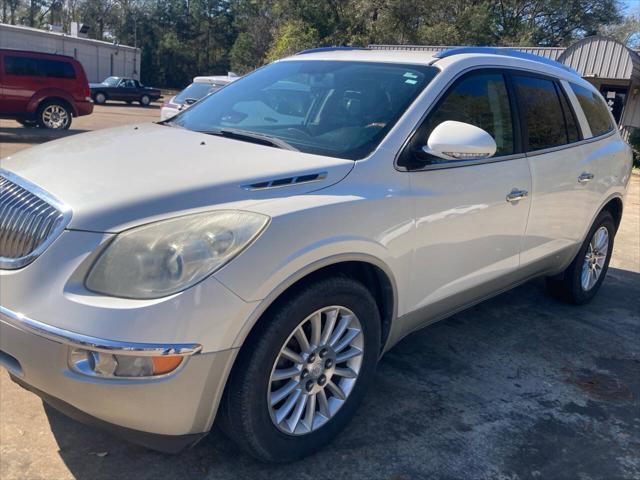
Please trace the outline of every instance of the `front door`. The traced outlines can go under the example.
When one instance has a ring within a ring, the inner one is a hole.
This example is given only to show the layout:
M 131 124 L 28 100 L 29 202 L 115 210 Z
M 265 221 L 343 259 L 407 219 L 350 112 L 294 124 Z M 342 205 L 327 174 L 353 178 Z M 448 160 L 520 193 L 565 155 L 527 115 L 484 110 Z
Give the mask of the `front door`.
M 520 249 L 526 227 L 530 203 L 531 178 L 527 161 L 520 149 L 512 98 L 508 93 L 506 77 L 500 70 L 481 70 L 466 74 L 456 81 L 442 99 L 429 114 L 403 153 L 410 179 L 415 210 L 416 240 L 412 273 L 412 295 L 410 309 L 416 313 L 407 317 L 405 328 L 411 330 L 441 315 L 478 300 L 513 283 L 519 264 Z M 450 161 L 425 158 L 406 161 L 406 155 L 416 155 L 435 127 L 446 120 L 460 121 L 480 127 L 492 135 L 498 145 L 495 156 L 487 160 Z M 522 198 L 511 196 L 512 192 L 519 192 Z
M 136 87 L 135 81 L 131 79 L 123 79 L 118 86 L 118 100 L 131 101 L 137 100 L 138 96 L 138 91 Z

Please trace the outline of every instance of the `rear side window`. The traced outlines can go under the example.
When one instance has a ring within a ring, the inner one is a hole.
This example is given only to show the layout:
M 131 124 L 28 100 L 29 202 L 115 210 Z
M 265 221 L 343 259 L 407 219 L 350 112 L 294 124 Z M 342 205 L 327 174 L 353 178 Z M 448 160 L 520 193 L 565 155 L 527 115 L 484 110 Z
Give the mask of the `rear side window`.
M 493 137 L 497 145 L 496 156 L 514 154 L 514 141 L 512 119 L 509 98 L 504 78 L 501 73 L 472 73 L 465 77 L 450 90 L 444 99 L 430 115 L 423 126 L 424 130 L 420 137 L 426 139 L 437 126 L 444 121 L 451 120 L 467 123 L 483 129 Z
M 571 84 L 571 88 L 575 94 L 582 109 L 592 132 L 593 136 L 598 136 L 612 131 L 614 127 L 608 108 L 603 99 L 599 94 L 581 86 Z
M 75 72 L 71 62 L 43 59 L 37 60 L 40 73 L 43 76 L 54 78 L 73 79 L 75 78 Z
M 513 79 L 514 84 L 525 125 L 525 142 L 528 146 L 529 151 L 544 149 L 562 145 L 569 143 L 564 113 L 555 84 L 552 80 L 534 77 L 515 75 Z
M 41 76 L 53 78 L 59 78 L 72 79 L 76 78 L 75 71 L 71 62 L 45 59 L 38 59 L 19 56 L 5 56 L 4 61 L 5 72 L 9 75 L 34 76 Z
M 7 75 L 35 76 L 39 76 L 38 69 L 37 60 L 32 58 L 13 56 L 4 56 L 4 70 Z

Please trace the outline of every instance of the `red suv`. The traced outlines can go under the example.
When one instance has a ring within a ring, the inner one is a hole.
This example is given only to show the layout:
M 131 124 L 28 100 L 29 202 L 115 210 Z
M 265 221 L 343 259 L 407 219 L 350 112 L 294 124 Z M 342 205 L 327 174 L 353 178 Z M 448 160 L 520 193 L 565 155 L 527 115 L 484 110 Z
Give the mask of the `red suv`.
M 37 126 L 50 129 L 68 129 L 73 117 L 91 114 L 93 110 L 88 82 L 82 65 L 72 57 L 34 52 L 0 49 L 0 118 L 14 118 L 26 127 Z

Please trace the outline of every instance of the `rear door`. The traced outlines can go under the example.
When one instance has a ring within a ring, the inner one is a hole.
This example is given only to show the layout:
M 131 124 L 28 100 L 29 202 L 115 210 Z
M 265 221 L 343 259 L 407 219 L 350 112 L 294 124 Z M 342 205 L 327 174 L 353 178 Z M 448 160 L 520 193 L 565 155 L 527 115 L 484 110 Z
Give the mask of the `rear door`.
M 583 138 L 574 112 L 570 107 L 567 97 L 559 81 L 553 78 L 524 72 L 514 72 L 512 79 L 521 114 L 523 130 L 523 142 L 532 175 L 532 188 L 531 209 L 521 256 L 522 266 L 532 265 L 535 270 L 543 271 L 563 263 L 575 255 L 575 245 L 581 241 L 586 214 L 584 186 L 578 181 L 582 171 L 580 146 L 575 144 Z
M 520 147 L 518 121 L 506 74 L 500 70 L 479 70 L 465 74 L 454 83 L 427 116 L 405 149 L 399 162 L 408 170 L 415 208 L 416 242 L 412 272 L 411 309 L 421 313 L 407 319 L 406 329 L 411 330 L 438 316 L 482 298 L 511 284 L 517 279 L 520 250 L 526 226 L 530 203 L 527 193 L 531 187 L 531 178 L 527 161 Z M 493 136 L 498 148 L 495 156 L 489 159 L 448 161 L 440 159 L 412 159 L 426 142 L 434 127 L 447 120 L 461 121 L 480 127 Z M 512 202 L 507 198 L 513 190 L 521 192 L 524 198 Z
M 581 178 L 580 187 L 584 197 L 584 207 L 586 211 L 586 221 L 583 227 L 583 234 L 586 234 L 592 220 L 598 212 L 610 192 L 611 186 L 621 182 L 626 172 L 627 158 L 624 143 L 616 133 L 615 119 L 601 95 L 594 90 L 573 83 L 565 82 L 564 86 L 569 94 L 574 96 L 577 111 L 583 113 L 585 126 L 585 139 L 590 140 L 581 144 L 581 161 L 579 172 Z
M 45 79 L 45 84 L 47 88 L 56 89 L 66 92 L 73 97 L 75 97 L 74 93 L 77 89 L 78 81 L 75 69 L 71 61 L 63 58 L 58 59 L 54 58 L 42 58 L 37 60 L 40 76 Z

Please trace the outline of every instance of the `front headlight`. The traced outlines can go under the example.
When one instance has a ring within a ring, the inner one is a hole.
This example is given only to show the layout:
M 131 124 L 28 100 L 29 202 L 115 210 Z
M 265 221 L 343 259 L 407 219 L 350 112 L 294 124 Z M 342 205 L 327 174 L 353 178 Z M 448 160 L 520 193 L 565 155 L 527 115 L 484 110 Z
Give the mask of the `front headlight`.
M 263 231 L 269 220 L 265 215 L 240 211 L 218 211 L 184 216 L 149 224 L 129 230 L 117 235 L 113 242 L 102 253 L 92 267 L 85 281 L 86 288 L 97 293 L 126 298 L 147 299 L 157 298 L 173 294 L 192 286 L 220 268 L 243 250 Z

